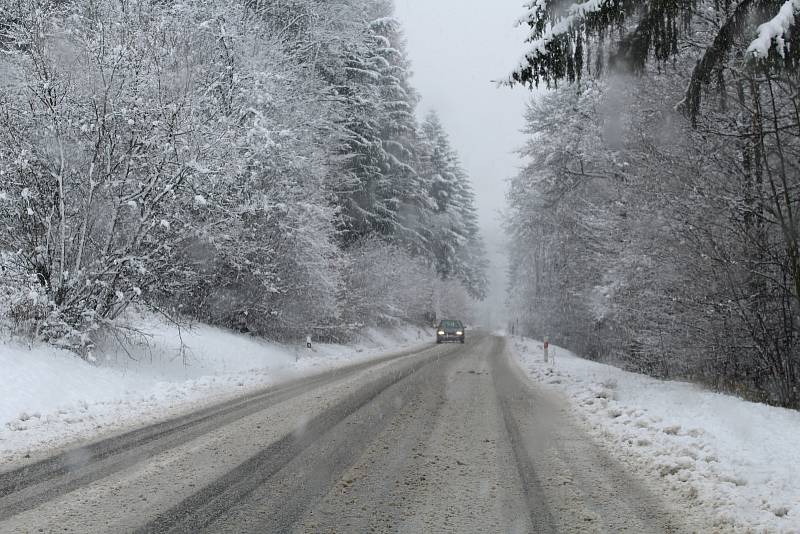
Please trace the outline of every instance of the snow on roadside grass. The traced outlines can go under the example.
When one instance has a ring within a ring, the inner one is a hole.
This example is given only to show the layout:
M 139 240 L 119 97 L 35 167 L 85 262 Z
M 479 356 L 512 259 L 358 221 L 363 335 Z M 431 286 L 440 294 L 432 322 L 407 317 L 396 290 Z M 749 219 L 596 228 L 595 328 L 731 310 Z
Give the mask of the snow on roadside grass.
M 150 334 L 147 343 L 128 344 L 124 350 L 116 343 L 96 351 L 97 364 L 87 363 L 69 352 L 44 345 L 28 346 L 8 341 L 0 341 L 0 468 L 28 457 L 40 457 L 57 447 L 128 427 L 153 422 L 293 378 L 367 359 L 431 341 L 430 332 L 411 326 L 393 330 L 367 329 L 356 344 L 349 346 L 314 343 L 312 349 L 282 345 L 204 325 L 182 330 L 179 337 L 177 327 L 156 319 L 139 317 L 135 326 Z M 181 336 L 186 350 L 181 351 Z
M 772 407 L 709 391 L 689 383 L 659 380 L 579 358 L 568 351 L 551 345 L 550 353 L 555 355 L 555 363 L 544 364 L 542 342 L 514 337 L 511 343 L 513 352 L 532 379 L 565 392 L 572 402 L 572 408 L 588 425 L 592 434 L 622 461 L 648 479 L 660 479 L 676 501 L 692 508 L 694 512 L 710 519 L 715 528 L 722 532 L 800 532 L 800 412 Z

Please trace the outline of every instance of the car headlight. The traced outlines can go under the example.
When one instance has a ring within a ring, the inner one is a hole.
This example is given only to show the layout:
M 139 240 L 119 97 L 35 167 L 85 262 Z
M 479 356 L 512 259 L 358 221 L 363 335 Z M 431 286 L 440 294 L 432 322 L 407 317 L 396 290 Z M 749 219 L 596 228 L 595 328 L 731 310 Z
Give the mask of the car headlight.
M 463 332 L 462 331 L 458 331 L 457 330 L 456 335 L 463 335 Z
M 446 333 L 443 331 L 438 331 L 438 335 L 443 335 Z

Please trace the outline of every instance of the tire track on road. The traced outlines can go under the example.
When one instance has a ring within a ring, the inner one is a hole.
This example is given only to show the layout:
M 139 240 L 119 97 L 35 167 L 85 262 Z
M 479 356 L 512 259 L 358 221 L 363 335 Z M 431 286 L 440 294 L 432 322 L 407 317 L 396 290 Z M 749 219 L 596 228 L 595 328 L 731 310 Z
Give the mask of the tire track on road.
M 427 381 L 409 404 L 364 450 L 353 465 L 344 472 L 321 501 L 307 512 L 299 523 L 291 527 L 291 532 L 307 534 L 350 532 L 403 533 L 434 532 L 496 532 L 523 533 L 532 531 L 527 512 L 528 506 L 502 419 L 492 378 L 490 357 L 496 349 L 496 341 L 486 337 L 437 369 L 423 372 Z
M 422 358 L 395 372 L 389 373 L 369 383 L 310 420 L 300 431 L 292 433 L 266 447 L 262 451 L 201 490 L 137 530 L 142 533 L 193 532 L 205 531 L 224 532 L 287 532 L 303 513 L 326 493 L 338 475 L 352 463 L 361 449 L 385 426 L 402 406 L 386 391 L 395 386 L 414 388 L 416 383 L 411 377 L 428 366 L 438 366 L 456 354 L 456 349 L 450 349 L 434 359 Z M 324 455 L 302 454 L 319 441 L 337 444 Z M 366 409 L 369 413 L 354 421 L 354 416 Z M 309 469 L 308 465 L 316 465 L 317 470 Z M 354 428 L 344 428 L 349 422 Z
M 161 452 L 181 445 L 219 428 L 314 389 L 355 375 L 372 367 L 404 358 L 442 352 L 440 347 L 433 346 L 422 350 L 416 349 L 401 352 L 279 385 L 181 416 L 68 450 L 55 456 L 0 474 L 0 521 L 4 520 L 136 464 Z
M 534 532 L 543 534 L 556 533 L 557 529 L 551 513 L 547 506 L 546 495 L 533 463 L 526 447 L 524 439 L 514 412 L 524 412 L 529 402 L 526 389 L 519 376 L 515 375 L 505 360 L 505 340 L 496 337 L 494 349 L 491 355 L 493 379 L 503 421 L 516 462 L 518 472 L 521 479 L 527 502 L 529 516 Z

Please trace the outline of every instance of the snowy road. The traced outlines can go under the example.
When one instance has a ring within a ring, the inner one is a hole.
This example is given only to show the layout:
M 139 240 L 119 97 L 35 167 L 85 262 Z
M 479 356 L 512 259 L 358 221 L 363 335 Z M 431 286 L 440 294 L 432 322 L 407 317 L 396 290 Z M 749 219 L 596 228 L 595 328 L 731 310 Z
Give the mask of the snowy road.
M 592 441 L 561 406 L 562 399 L 532 386 L 508 358 L 502 337 L 473 338 L 465 345 L 436 346 L 303 379 L 155 426 L 143 428 L 0 476 L 0 532 L 367 532 L 677 532 L 688 530 L 653 495 L 644 482 L 633 479 Z

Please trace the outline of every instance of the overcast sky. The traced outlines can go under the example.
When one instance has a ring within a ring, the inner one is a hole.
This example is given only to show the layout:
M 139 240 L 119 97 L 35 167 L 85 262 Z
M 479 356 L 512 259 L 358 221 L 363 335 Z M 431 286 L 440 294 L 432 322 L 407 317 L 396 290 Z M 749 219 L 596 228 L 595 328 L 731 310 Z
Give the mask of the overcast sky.
M 413 84 L 421 95 L 420 115 L 433 108 L 437 111 L 474 184 L 483 233 L 492 254 L 493 293 L 486 321 L 497 322 L 502 308 L 505 265 L 496 251 L 502 240 L 498 213 L 504 206 L 505 180 L 517 172 L 520 162 L 514 151 L 522 145 L 522 113 L 531 93 L 524 89 L 497 88 L 493 81 L 507 76 L 522 56 L 525 49 L 526 30 L 515 27 L 514 22 L 525 13 L 524 0 L 395 0 L 397 16 L 403 25 L 407 39 L 407 49 L 414 70 Z

